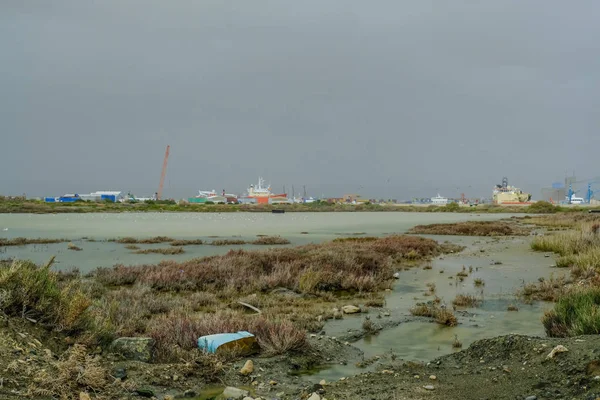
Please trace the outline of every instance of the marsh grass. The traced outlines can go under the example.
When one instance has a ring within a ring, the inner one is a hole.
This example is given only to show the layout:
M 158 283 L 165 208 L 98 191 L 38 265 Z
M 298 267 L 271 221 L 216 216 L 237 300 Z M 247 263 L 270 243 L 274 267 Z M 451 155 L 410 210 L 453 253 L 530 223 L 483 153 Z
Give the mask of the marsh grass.
M 262 236 L 257 239 L 251 242 L 250 243 L 254 245 L 284 245 L 292 243 L 287 239 L 283 238 L 279 236 Z
M 210 244 L 214 246 L 224 246 L 237 245 L 241 245 L 248 244 L 248 242 L 244 240 L 238 239 L 221 239 L 219 240 L 213 240 Z
M 593 252 L 598 250 L 600 246 L 600 220 L 597 222 L 587 222 L 578 225 L 577 229 L 569 231 L 539 236 L 535 237 L 531 244 L 532 249 L 538 251 L 544 251 L 557 253 L 561 256 L 567 256 L 580 255 L 589 252 Z
M 410 311 L 412 315 L 425 317 L 432 318 L 439 324 L 449 326 L 454 326 L 458 325 L 458 321 L 452 310 L 446 308 L 442 308 L 434 304 L 430 304 L 420 303 L 413 307 Z
M 0 263 L 0 309 L 9 316 L 28 317 L 53 327 L 59 327 L 68 332 L 76 332 L 88 328 L 90 320 L 88 312 L 91 302 L 83 292 L 79 281 L 67 279 L 63 282 L 59 282 L 59 274 L 50 270 L 51 262 L 44 266 L 38 266 L 31 262 L 15 260 L 10 263 Z
M 526 284 L 523 288 L 521 293 L 526 298 L 530 300 L 557 301 L 562 296 L 566 294 L 571 290 L 569 285 L 571 282 L 568 278 L 561 276 L 557 278 L 552 275 L 548 279 L 544 278 L 540 278 L 537 284 L 535 283 Z
M 529 235 L 528 229 L 504 222 L 498 221 L 468 221 L 466 222 L 444 224 L 440 224 L 418 225 L 412 228 L 408 233 L 415 234 L 446 235 L 477 236 L 506 236 Z
M 184 262 L 164 261 L 157 264 L 99 269 L 95 273 L 82 277 L 78 273 L 60 274 L 50 270 L 51 263 L 43 267 L 23 261 L 0 264 L 0 306 L 4 313 L 15 318 L 32 318 L 52 330 L 54 335 L 68 334 L 77 342 L 105 348 L 118 336 L 152 336 L 157 342 L 157 361 L 179 362 L 198 357 L 197 338 L 202 335 L 247 330 L 256 335 L 262 354 L 285 354 L 307 351 L 306 331 L 319 332 L 326 320 L 335 317 L 333 309 L 350 301 L 373 306 L 383 306 L 385 302 L 382 291 L 390 287 L 398 264 L 409 264 L 441 254 L 443 247 L 433 240 L 407 236 L 393 236 L 366 241 L 345 241 L 256 251 L 230 250 L 227 254 L 189 260 Z M 456 325 L 456 318 L 451 312 L 439 310 L 435 315 L 440 324 Z M 260 308 L 261 314 L 251 313 L 239 305 L 240 300 Z M 197 358 L 218 371 L 218 361 Z
M 259 251 L 231 250 L 224 255 L 206 257 L 183 262 L 165 261 L 158 264 L 126 267 L 121 265 L 110 269 L 102 268 L 97 271 L 98 280 L 108 285 L 132 284 L 136 282 L 148 285 L 157 290 L 193 290 L 217 292 L 233 291 L 241 294 L 265 291 L 283 287 L 303 293 L 310 293 L 343 291 L 372 292 L 389 287 L 395 263 L 428 258 L 442 253 L 442 248 L 437 242 L 425 238 L 406 236 L 393 236 L 370 241 L 332 242 L 316 245 L 309 245 L 292 248 L 272 249 Z
M 464 307 L 474 307 L 478 306 L 481 302 L 477 297 L 473 295 L 463 294 L 458 294 L 452 302 L 453 306 Z
M 461 341 L 460 342 L 457 335 L 455 335 L 454 340 L 452 344 L 452 347 L 456 349 L 459 349 L 463 347 L 463 345 Z
M 123 244 L 157 244 L 162 243 L 173 242 L 176 240 L 170 237 L 162 236 L 155 236 L 157 237 L 139 239 L 132 237 L 125 237 L 117 239 L 112 239 L 108 240 Z
M 156 248 L 142 249 L 135 251 L 134 250 L 134 254 L 155 254 L 172 255 L 185 253 L 185 250 L 181 247 L 170 247 L 168 248 Z
M 485 286 L 485 281 L 481 278 L 475 278 L 474 281 L 474 286 L 476 287 L 480 287 Z
M 68 239 L 61 239 L 39 238 L 30 238 L 19 237 L 11 239 L 4 238 L 0 238 L 0 247 L 9 246 L 23 246 L 33 244 L 52 244 L 68 242 Z
M 175 240 L 170 243 L 171 246 L 180 246 L 197 245 L 201 245 L 205 242 L 204 241 L 200 239 L 183 239 L 179 240 Z
M 600 334 L 600 287 L 595 287 L 576 290 L 563 296 L 557 300 L 554 309 L 545 313 L 542 321 L 547 334 L 552 337 L 566 337 L 584 335 L 595 335 Z

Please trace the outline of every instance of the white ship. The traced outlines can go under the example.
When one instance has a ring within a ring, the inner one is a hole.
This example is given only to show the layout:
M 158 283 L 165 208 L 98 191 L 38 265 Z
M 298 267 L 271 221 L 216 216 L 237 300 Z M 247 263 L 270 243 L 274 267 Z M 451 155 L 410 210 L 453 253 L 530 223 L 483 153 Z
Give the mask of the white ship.
M 431 199 L 431 203 L 434 205 L 447 205 L 449 201 L 448 198 L 443 197 L 438 193 L 439 194 L 435 197 L 432 197 Z

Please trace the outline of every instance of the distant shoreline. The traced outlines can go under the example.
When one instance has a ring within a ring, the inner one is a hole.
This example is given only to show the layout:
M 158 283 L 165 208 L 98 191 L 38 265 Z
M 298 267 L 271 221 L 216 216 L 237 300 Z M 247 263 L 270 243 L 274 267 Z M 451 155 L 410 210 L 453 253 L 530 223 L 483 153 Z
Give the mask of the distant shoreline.
M 48 203 L 32 200 L 2 200 L 0 204 L 0 214 L 14 214 L 18 213 L 35 214 L 74 213 L 133 213 L 156 212 L 176 213 L 185 212 L 213 213 L 248 212 L 270 212 L 274 210 L 284 210 L 288 212 L 444 212 L 480 214 L 485 213 L 545 213 L 585 211 L 591 207 L 571 206 L 555 206 L 549 203 L 543 202 L 534 203 L 530 205 L 493 205 L 489 204 L 473 205 L 459 205 L 455 203 L 444 206 L 421 204 L 389 204 L 383 205 L 366 203 L 357 205 L 321 203 L 271 205 L 267 204 L 253 205 L 197 204 L 177 204 L 171 201 L 162 201 L 142 203 L 105 203 L 87 202 L 65 203 Z

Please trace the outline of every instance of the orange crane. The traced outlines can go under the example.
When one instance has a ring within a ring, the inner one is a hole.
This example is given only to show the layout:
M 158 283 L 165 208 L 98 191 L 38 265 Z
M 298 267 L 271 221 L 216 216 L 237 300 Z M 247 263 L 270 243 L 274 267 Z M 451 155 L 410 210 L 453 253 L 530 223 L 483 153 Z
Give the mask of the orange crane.
M 168 145 L 167 145 L 165 154 L 163 164 L 160 181 L 158 191 L 156 196 L 157 200 L 160 200 L 162 196 L 164 181 L 166 174 L 167 164 L 170 150 L 170 146 Z

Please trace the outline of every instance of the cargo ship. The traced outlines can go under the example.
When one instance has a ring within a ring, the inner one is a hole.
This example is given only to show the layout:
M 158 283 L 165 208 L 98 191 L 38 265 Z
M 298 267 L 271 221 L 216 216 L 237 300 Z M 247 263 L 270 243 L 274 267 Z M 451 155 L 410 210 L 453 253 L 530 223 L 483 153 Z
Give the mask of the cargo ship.
M 496 185 L 493 191 L 493 204 L 516 205 L 523 205 L 530 204 L 530 202 L 532 195 L 528 193 L 523 192 L 521 189 L 508 185 L 508 180 L 505 176 L 501 184 Z
M 272 203 L 288 203 L 290 202 L 285 193 L 277 194 L 271 193 L 271 186 L 264 186 L 264 179 L 259 176 L 257 185 L 251 184 L 247 190 L 247 195 L 240 198 L 241 201 L 247 203 L 267 204 Z

